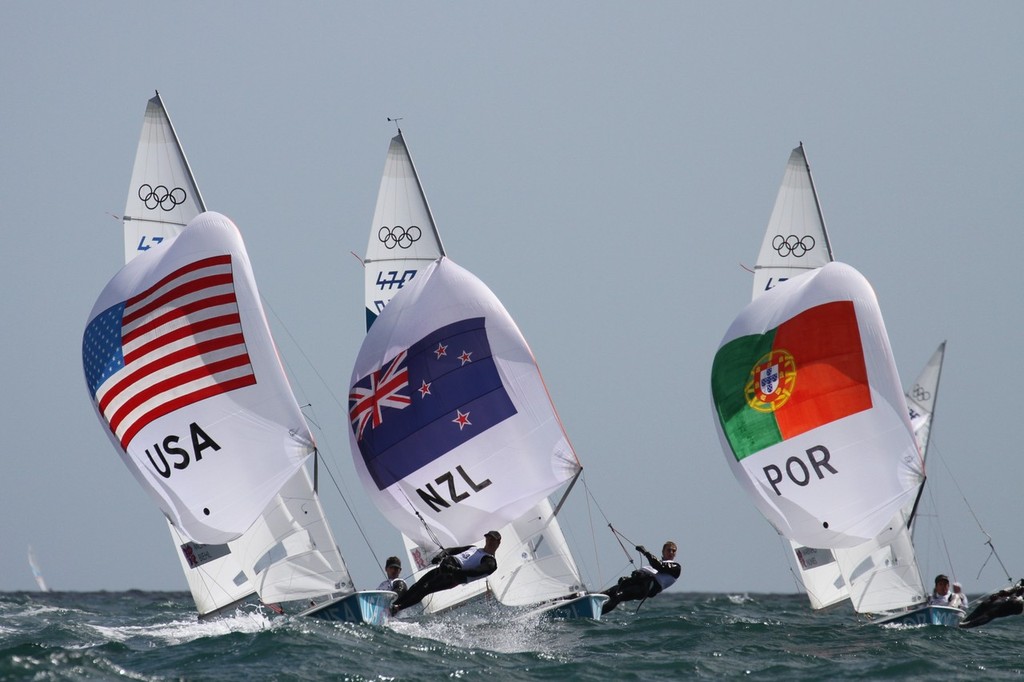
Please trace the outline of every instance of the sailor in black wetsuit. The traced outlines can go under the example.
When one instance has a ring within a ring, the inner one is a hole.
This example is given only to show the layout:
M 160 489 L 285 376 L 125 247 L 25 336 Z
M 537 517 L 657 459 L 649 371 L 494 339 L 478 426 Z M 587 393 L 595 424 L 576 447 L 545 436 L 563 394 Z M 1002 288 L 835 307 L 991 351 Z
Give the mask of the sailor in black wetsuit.
M 501 542 L 501 534 L 491 529 L 484 535 L 485 543 L 482 549 L 473 545 L 445 549 L 432 558 L 432 563 L 440 565 L 427 573 L 410 588 L 400 595 L 392 605 L 392 616 L 407 607 L 417 604 L 429 594 L 484 578 L 498 569 L 495 554 Z
M 960 624 L 960 628 L 971 628 L 986 624 L 996 618 L 1024 613 L 1024 578 L 1018 584 L 1005 590 L 1001 590 L 985 598 L 975 608 Z
M 602 608 L 602 615 L 611 611 L 622 601 L 645 599 L 656 595 L 673 584 L 681 575 L 681 565 L 675 561 L 677 549 L 675 542 L 668 541 L 663 545 L 661 561 L 639 544 L 635 549 L 648 559 L 651 565 L 635 571 L 630 576 L 620 578 L 617 585 L 604 592 L 609 598 Z

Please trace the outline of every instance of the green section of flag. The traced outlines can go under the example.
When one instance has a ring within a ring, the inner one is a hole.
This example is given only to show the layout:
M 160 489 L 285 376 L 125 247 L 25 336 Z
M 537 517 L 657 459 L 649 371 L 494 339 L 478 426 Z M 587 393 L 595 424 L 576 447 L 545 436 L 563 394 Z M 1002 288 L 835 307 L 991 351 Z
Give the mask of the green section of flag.
M 714 405 L 723 430 L 738 461 L 782 440 L 782 436 L 773 413 L 757 411 L 750 407 L 745 396 L 745 387 L 750 378 L 751 371 L 760 358 L 771 351 L 775 335 L 775 329 L 763 335 L 750 335 L 737 338 L 721 347 L 714 358 L 711 381 Z

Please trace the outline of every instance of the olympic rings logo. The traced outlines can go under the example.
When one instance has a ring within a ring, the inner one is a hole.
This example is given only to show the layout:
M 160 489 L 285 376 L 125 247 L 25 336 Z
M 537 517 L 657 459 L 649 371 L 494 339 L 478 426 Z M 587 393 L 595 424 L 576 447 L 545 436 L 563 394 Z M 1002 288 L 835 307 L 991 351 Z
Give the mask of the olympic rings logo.
M 928 401 L 931 397 L 931 393 L 923 388 L 919 385 L 915 384 L 912 390 L 912 397 L 919 401 Z
M 179 205 L 185 202 L 187 196 L 185 190 L 179 187 L 176 187 L 170 190 L 164 185 L 160 185 L 153 187 L 148 184 L 142 184 L 138 191 L 138 197 L 143 202 L 147 209 L 154 210 L 158 207 L 165 211 L 170 211 Z
M 781 257 L 786 257 L 792 255 L 797 258 L 801 257 L 814 248 L 816 242 L 812 235 L 806 235 L 799 239 L 796 235 L 791 234 L 785 237 L 781 235 L 777 235 L 773 238 L 772 247 Z
M 378 238 L 380 242 L 384 244 L 386 248 L 392 249 L 397 246 L 406 249 L 421 238 L 422 231 L 418 226 L 412 225 L 407 228 L 400 226 L 389 227 L 385 226 L 381 227 L 378 233 Z

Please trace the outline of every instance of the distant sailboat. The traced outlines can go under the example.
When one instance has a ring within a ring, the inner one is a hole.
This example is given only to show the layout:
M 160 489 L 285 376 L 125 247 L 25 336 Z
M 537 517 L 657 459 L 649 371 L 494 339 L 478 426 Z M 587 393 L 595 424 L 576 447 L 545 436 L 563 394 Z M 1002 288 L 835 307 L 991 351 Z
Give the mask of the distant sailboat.
M 50 590 L 46 583 L 34 552 L 32 546 L 28 546 L 28 562 L 35 581 L 40 591 L 45 592 L 49 592 Z

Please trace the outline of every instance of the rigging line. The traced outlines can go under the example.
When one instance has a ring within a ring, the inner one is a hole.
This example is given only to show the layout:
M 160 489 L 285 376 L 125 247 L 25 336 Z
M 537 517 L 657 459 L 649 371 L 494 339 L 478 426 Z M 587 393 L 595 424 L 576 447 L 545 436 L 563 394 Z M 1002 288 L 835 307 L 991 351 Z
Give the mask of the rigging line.
M 403 489 L 399 485 L 398 489 L 406 499 L 411 509 L 423 525 L 431 541 L 438 546 L 440 550 L 444 551 L 445 547 L 440 542 L 430 526 L 429 526 L 420 512 L 415 506 Z
M 586 492 L 585 499 L 587 499 L 586 508 L 591 537 L 591 544 L 594 550 L 595 564 L 597 570 L 598 580 L 603 583 L 602 576 L 603 575 L 600 563 L 600 554 L 598 551 L 596 533 L 596 528 L 593 519 L 593 512 L 590 498 L 591 494 L 587 482 L 585 474 L 583 477 L 583 485 Z
M 608 528 L 612 530 L 613 536 L 623 550 L 630 564 L 635 566 L 635 563 L 626 547 L 622 543 L 618 536 L 620 535 L 629 542 L 629 539 L 617 531 L 613 526 L 607 516 L 604 512 L 596 498 L 589 488 L 586 488 L 588 495 L 592 500 L 603 518 L 607 522 Z
M 939 450 L 936 455 L 939 459 L 946 471 L 948 476 L 953 482 L 965 505 L 978 526 L 980 531 L 986 538 L 985 544 L 989 546 L 991 553 L 981 568 L 987 563 L 991 556 L 994 556 L 1006 575 L 1008 581 L 1013 581 L 1012 577 L 996 551 L 991 536 L 983 526 L 959 485 L 957 478 L 953 475 L 945 458 Z
M 381 564 L 379 558 L 373 548 L 362 526 L 359 522 L 347 498 L 342 492 L 332 470 L 325 465 L 324 468 L 328 473 L 331 480 L 339 494 L 355 524 L 367 547 L 379 567 Z

